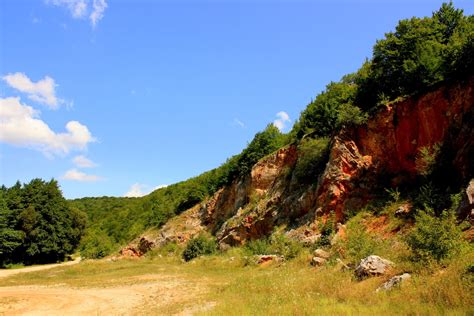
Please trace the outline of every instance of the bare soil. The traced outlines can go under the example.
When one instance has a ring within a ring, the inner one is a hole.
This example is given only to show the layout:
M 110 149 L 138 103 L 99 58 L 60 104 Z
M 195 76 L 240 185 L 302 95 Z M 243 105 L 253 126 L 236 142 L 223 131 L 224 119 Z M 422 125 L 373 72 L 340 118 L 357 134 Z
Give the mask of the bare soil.
M 175 276 L 160 274 L 149 274 L 127 278 L 127 285 L 116 285 L 93 288 L 74 287 L 62 284 L 57 284 L 52 286 L 30 285 L 0 287 L 0 315 L 140 315 L 163 314 L 190 315 L 210 309 L 215 305 L 211 302 L 200 302 L 199 297 L 208 290 L 202 284 L 198 284 L 186 279 Z M 17 274 L 49 269 L 60 266 L 69 265 L 77 263 L 70 262 L 63 264 L 42 266 L 13 270 L 0 271 L 0 278 Z

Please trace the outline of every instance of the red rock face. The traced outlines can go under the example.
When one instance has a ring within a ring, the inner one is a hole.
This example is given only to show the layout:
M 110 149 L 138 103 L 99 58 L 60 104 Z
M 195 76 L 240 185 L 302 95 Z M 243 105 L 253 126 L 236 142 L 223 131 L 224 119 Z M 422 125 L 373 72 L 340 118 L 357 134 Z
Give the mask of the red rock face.
M 248 240 L 259 238 L 270 234 L 275 226 L 292 222 L 297 226 L 289 234 L 306 242 L 317 240 L 318 226 L 314 220 L 326 219 L 331 211 L 335 212 L 337 220 L 342 222 L 347 209 L 358 210 L 374 197 L 374 191 L 380 184 L 381 175 L 389 178 L 394 186 L 400 186 L 417 176 L 416 158 L 421 148 L 439 143 L 448 144 L 452 156 L 453 174 L 447 175 L 467 181 L 474 173 L 474 78 L 466 82 L 443 87 L 423 95 L 391 104 L 374 115 L 366 125 L 341 131 L 332 141 L 329 161 L 323 174 L 311 185 L 303 187 L 293 179 L 291 172 L 298 160 L 298 148 L 293 145 L 285 147 L 259 161 L 245 179 L 240 179 L 219 190 L 204 203 L 200 204 L 169 221 L 160 231 L 160 236 L 153 242 L 158 246 L 170 241 L 183 243 L 205 230 L 215 235 L 221 245 L 242 245 Z M 135 248 L 126 251 L 133 256 Z
M 464 83 L 443 87 L 419 97 L 413 97 L 406 100 L 391 104 L 371 118 L 367 124 L 358 128 L 344 131 L 335 138 L 331 149 L 330 160 L 321 180 L 318 190 L 318 204 L 322 209 L 324 213 L 335 211 L 338 220 L 342 220 L 347 203 L 357 195 L 356 202 L 363 204 L 365 200 L 370 199 L 370 183 L 366 180 L 371 177 L 375 179 L 381 173 L 393 175 L 393 182 L 398 185 L 405 179 L 411 179 L 417 175 L 416 158 L 421 148 L 445 142 L 452 142 L 455 157 L 454 166 L 461 178 L 467 177 L 472 171 L 472 150 L 474 122 L 472 121 L 474 109 L 474 78 Z
M 297 150 L 296 146 L 283 147 L 275 153 L 262 160 L 253 166 L 251 173 L 251 190 L 261 196 L 274 186 L 273 185 L 282 172 L 284 168 L 291 168 L 295 165 L 297 158 Z

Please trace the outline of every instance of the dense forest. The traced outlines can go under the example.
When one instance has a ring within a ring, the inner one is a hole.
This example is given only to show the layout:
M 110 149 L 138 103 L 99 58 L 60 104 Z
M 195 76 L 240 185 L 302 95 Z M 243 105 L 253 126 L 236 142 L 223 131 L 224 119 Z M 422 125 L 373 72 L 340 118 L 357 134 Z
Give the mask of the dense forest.
M 395 30 L 376 42 L 371 58 L 366 60 L 356 72 L 347 75 L 337 82 L 332 82 L 308 104 L 291 131 L 284 135 L 274 125 L 269 125 L 253 139 L 241 153 L 232 157 L 219 167 L 188 180 L 157 190 L 142 198 L 85 198 L 66 202 L 62 196 L 55 181 L 45 182 L 36 179 L 24 186 L 18 184 L 9 189 L 2 187 L 0 205 L 0 262 L 37 262 L 59 260 L 78 246 L 86 221 L 84 214 L 87 214 L 87 228 L 80 247 L 83 257 L 100 258 L 115 250 L 149 228 L 159 227 L 172 217 L 199 203 L 222 187 L 248 174 L 254 164 L 267 155 L 290 143 L 296 144 L 304 154 L 296 167 L 297 178 L 303 185 L 311 175 L 318 174 L 327 161 L 327 149 L 331 139 L 341 128 L 364 123 L 381 107 L 394 100 L 425 92 L 439 84 L 452 80 L 464 80 L 473 74 L 474 64 L 474 16 L 467 16 L 451 3 L 446 3 L 429 17 L 401 20 Z M 448 195 L 442 196 L 436 195 L 436 173 L 431 178 L 425 176 L 422 184 L 432 196 L 418 198 L 421 205 L 431 200 L 429 207 L 435 205 L 441 208 Z
M 0 266 L 11 263 L 24 263 L 28 264 L 53 262 L 64 260 L 67 255 L 73 253 L 80 241 L 86 225 L 86 214 L 72 207 L 63 196 L 56 181 L 52 180 L 48 182 L 38 179 L 34 179 L 27 184 L 22 185 L 18 182 L 10 188 L 0 187 Z

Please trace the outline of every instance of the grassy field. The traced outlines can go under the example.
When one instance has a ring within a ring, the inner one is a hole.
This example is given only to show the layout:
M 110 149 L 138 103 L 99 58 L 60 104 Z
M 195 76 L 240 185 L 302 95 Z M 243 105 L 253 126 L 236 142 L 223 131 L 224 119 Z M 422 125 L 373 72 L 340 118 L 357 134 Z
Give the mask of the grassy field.
M 447 267 L 416 274 L 400 288 L 387 293 L 375 293 L 376 288 L 388 278 L 380 277 L 359 281 L 354 279 L 351 271 L 342 271 L 336 263 L 320 268 L 314 268 L 308 265 L 308 252 L 304 253 L 294 260 L 281 264 L 272 264 L 264 267 L 249 265 L 238 249 L 223 255 L 203 257 L 184 264 L 178 257 L 161 257 L 157 255 L 139 260 L 99 261 L 86 261 L 74 266 L 24 274 L 0 280 L 0 286 L 38 286 L 74 288 L 84 292 L 91 288 L 98 289 L 118 288 L 123 289 L 141 287 L 141 291 L 147 291 L 142 301 L 129 313 L 136 314 L 180 314 L 233 315 L 368 315 L 474 315 L 474 293 L 472 273 L 465 273 L 466 266 L 473 260 L 472 256 L 458 259 Z M 155 284 L 167 284 L 163 287 L 156 287 Z

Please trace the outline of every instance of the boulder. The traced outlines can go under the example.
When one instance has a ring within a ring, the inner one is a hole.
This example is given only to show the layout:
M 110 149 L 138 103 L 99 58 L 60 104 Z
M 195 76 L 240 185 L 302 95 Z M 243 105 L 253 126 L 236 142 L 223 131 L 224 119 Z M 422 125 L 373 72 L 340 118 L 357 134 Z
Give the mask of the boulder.
M 387 291 L 391 290 L 395 287 L 398 287 L 404 281 L 412 277 L 411 276 L 409 273 L 404 273 L 404 274 L 392 277 L 392 278 L 383 284 L 378 288 L 377 288 L 376 292 L 383 291 Z
M 467 219 L 472 223 L 474 220 L 474 179 L 471 179 L 466 189 L 463 193 L 460 204 L 457 210 L 457 214 L 459 218 L 463 219 Z
M 311 265 L 316 266 L 320 266 L 324 265 L 327 261 L 326 259 L 318 257 L 313 257 L 311 261 Z
M 329 260 L 330 254 L 328 252 L 322 249 L 319 248 L 315 250 L 313 254 L 315 258 L 316 257 L 322 258 L 327 260 L 328 258 Z
M 142 237 L 139 241 L 138 246 L 138 250 L 141 256 L 145 254 L 149 251 L 155 247 L 155 242 L 145 237 Z
M 361 261 L 355 270 L 355 275 L 360 279 L 367 277 L 376 276 L 382 275 L 386 273 L 390 267 L 394 265 L 394 263 L 390 261 L 375 255 L 371 255 L 366 258 L 361 260 Z

